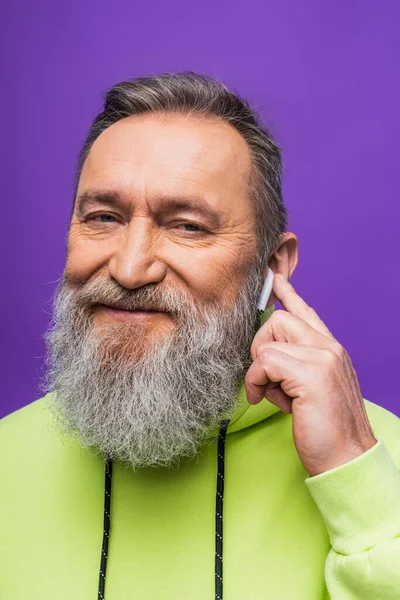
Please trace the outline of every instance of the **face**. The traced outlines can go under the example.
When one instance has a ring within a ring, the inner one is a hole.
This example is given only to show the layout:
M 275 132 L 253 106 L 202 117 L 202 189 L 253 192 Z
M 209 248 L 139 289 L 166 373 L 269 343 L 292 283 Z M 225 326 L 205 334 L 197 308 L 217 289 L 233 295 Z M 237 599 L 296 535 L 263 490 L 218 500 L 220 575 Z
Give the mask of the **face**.
M 234 129 L 222 122 L 167 115 L 148 115 L 124 119 L 103 132 L 93 145 L 82 171 L 69 236 L 65 277 L 73 285 L 99 278 L 113 281 L 126 290 L 136 290 L 151 285 L 179 291 L 197 305 L 226 305 L 236 298 L 255 253 L 254 218 L 246 187 L 250 171 L 250 156 L 246 143 Z M 93 323 L 98 326 L 112 323 L 140 330 L 146 340 L 165 334 L 175 325 L 173 315 L 166 311 L 139 311 L 116 310 L 99 303 L 93 305 Z
M 136 468 L 153 465 L 169 466 L 182 457 L 195 454 L 211 430 L 216 430 L 222 418 L 229 418 L 234 409 L 238 389 L 250 362 L 250 347 L 254 331 L 255 307 L 263 281 L 262 267 L 255 258 L 254 220 L 246 190 L 250 169 L 250 159 L 246 143 L 226 124 L 163 115 L 126 119 L 107 129 L 94 144 L 84 165 L 70 229 L 66 269 L 56 299 L 52 325 L 47 334 L 48 356 L 47 391 L 55 391 L 53 411 L 63 432 L 76 435 L 83 446 L 89 446 Z

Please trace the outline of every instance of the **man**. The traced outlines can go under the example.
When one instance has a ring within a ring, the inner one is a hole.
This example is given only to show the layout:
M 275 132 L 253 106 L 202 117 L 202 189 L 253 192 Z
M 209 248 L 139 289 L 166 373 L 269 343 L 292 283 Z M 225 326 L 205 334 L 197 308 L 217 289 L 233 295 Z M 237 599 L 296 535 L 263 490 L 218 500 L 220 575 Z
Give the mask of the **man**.
M 0 597 L 8 600 L 47 599 L 166 600 L 189 599 L 370 600 L 400 598 L 400 424 L 396 416 L 363 399 L 356 375 L 345 349 L 289 283 L 298 261 L 297 235 L 286 231 L 287 215 L 281 196 L 281 160 L 279 148 L 245 101 L 211 78 L 187 73 L 143 78 L 115 85 L 107 94 L 104 109 L 94 121 L 80 156 L 76 192 L 69 231 L 66 268 L 55 299 L 54 316 L 47 335 L 48 350 L 46 396 L 1 421 L 1 524 Z M 273 291 L 255 337 L 258 296 L 270 269 L 274 272 Z M 274 301 L 280 300 L 285 310 L 274 311 Z

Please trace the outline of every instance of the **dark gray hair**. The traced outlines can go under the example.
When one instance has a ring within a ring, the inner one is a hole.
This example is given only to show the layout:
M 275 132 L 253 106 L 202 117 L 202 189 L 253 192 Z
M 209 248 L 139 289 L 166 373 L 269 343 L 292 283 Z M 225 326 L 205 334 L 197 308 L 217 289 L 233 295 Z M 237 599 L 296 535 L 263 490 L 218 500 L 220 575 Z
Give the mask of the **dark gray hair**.
M 256 220 L 256 238 L 258 243 L 259 259 L 264 266 L 278 246 L 282 233 L 286 231 L 288 215 L 282 199 L 281 179 L 282 173 L 281 151 L 270 133 L 248 102 L 230 90 L 221 82 L 208 76 L 200 75 L 193 72 L 184 72 L 176 74 L 168 73 L 132 79 L 113 85 L 106 94 L 103 111 L 98 114 L 92 124 L 79 156 L 76 187 L 78 183 L 83 165 L 93 144 L 103 131 L 120 120 L 133 115 L 158 112 L 192 114 L 196 116 L 218 118 L 228 123 L 238 131 L 247 143 L 252 157 L 253 167 L 249 183 L 250 195 L 253 201 Z

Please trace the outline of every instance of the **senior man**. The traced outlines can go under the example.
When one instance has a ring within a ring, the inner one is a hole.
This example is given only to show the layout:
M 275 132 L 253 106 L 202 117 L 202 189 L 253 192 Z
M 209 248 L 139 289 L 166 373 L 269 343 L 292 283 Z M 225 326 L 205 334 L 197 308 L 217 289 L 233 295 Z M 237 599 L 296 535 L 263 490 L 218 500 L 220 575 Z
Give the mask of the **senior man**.
M 103 600 L 248 600 L 400 599 L 400 425 L 396 416 L 364 399 L 348 353 L 288 281 L 297 265 L 298 239 L 287 230 L 287 213 L 281 197 L 281 158 L 279 148 L 248 104 L 218 81 L 189 72 L 141 78 L 114 85 L 106 95 L 104 109 L 94 120 L 80 156 L 76 192 L 69 230 L 66 267 L 56 295 L 53 319 L 46 337 L 48 348 L 46 396 L 2 420 L 0 433 L 1 477 L 0 597 L 9 600 Z M 257 299 L 270 268 L 274 271 L 273 292 L 255 337 Z M 273 310 L 278 299 L 286 310 Z

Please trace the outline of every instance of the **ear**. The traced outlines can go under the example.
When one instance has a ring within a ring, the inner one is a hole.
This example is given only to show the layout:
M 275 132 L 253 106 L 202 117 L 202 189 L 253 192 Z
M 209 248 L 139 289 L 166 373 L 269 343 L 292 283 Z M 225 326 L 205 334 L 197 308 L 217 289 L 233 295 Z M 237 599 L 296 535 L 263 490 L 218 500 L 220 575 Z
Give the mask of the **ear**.
M 264 276 L 266 277 L 270 268 L 276 273 L 281 273 L 289 282 L 298 262 L 298 238 L 294 233 L 290 232 L 283 233 L 279 244 L 277 248 L 270 257 Z M 273 291 L 267 304 L 267 308 L 278 301 Z

